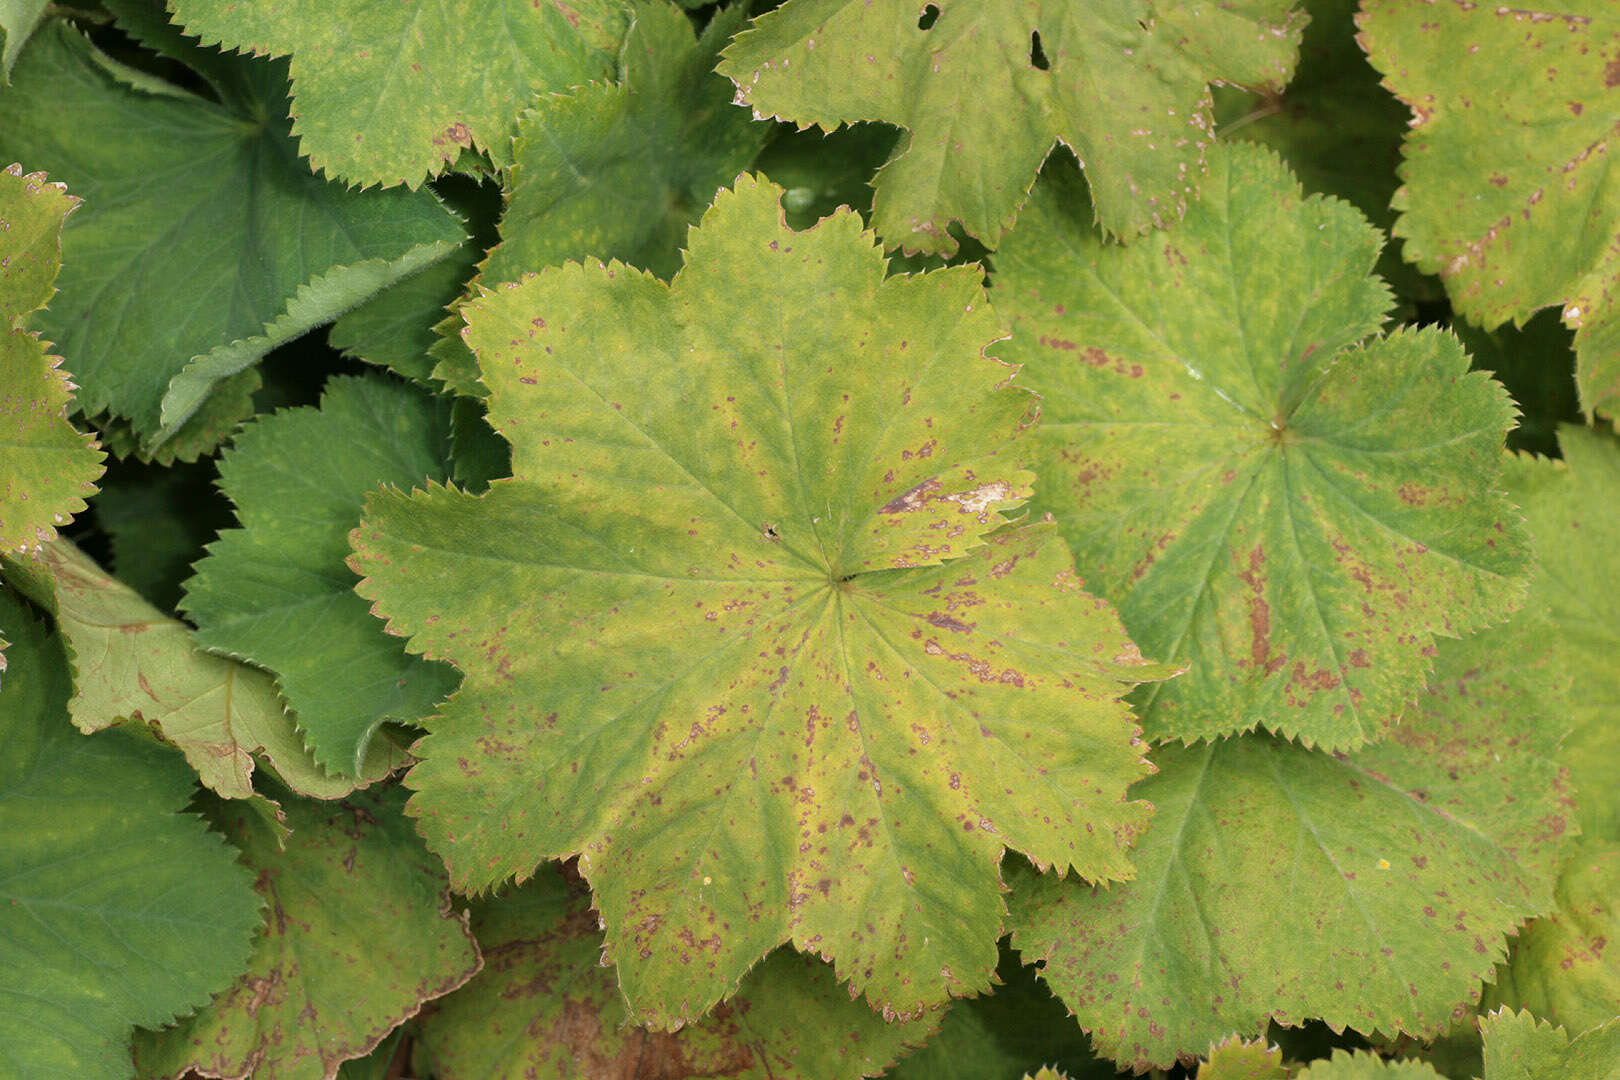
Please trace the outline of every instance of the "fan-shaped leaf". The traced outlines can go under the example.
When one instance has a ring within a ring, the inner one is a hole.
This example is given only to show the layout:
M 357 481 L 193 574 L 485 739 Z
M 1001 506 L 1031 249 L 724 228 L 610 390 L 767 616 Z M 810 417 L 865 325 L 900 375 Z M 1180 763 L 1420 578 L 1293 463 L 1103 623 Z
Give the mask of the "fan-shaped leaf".
M 734 991 L 748 966 L 786 940 L 825 956 L 880 1009 L 908 1014 L 988 984 L 1003 912 L 996 866 L 1006 847 L 1100 880 L 1129 875 L 1124 852 L 1146 817 L 1122 792 L 1143 770 L 1132 716 L 1115 698 L 1129 684 L 1168 673 L 1143 661 L 1107 607 L 1083 592 L 1061 543 L 1045 528 L 1004 529 L 1004 513 L 1027 497 L 1027 476 L 1006 444 L 1027 425 L 1030 399 L 982 349 L 1001 332 L 970 269 L 884 279 L 884 258 L 849 211 L 798 234 L 782 223 L 778 188 L 744 178 L 691 233 L 689 261 L 670 286 L 619 264 L 570 264 L 482 296 L 465 309 L 497 428 L 513 445 L 513 476 L 477 499 L 452 490 L 373 496 L 355 541 L 361 588 L 417 652 L 454 661 L 468 678 L 419 745 L 411 812 L 461 888 L 484 888 L 551 858 L 579 853 L 607 929 L 607 952 L 638 1018 L 658 1026 L 692 1018 Z
M 467 147 L 486 151 L 499 166 L 511 162 L 511 139 L 518 114 L 536 94 L 557 92 L 614 76 L 614 58 L 625 32 L 629 3 L 618 0 L 416 0 L 381 7 L 366 0 L 302 0 L 273 7 L 222 0 L 172 0 L 176 21 L 205 44 L 291 58 L 295 124 L 300 151 L 315 168 L 350 183 L 415 186 L 452 163 Z
M 1332 195 L 1349 201 L 1381 229 L 1387 230 L 1396 220 L 1389 201 L 1399 184 L 1400 149 L 1410 113 L 1380 85 L 1379 77 L 1356 42 L 1358 0 L 1303 0 L 1300 6 L 1309 19 L 1301 40 L 1299 72 L 1282 93 L 1264 92 L 1258 95 L 1237 87 L 1216 87 L 1213 100 L 1221 139 L 1259 142 L 1278 151 L 1310 192 Z M 1433 300 L 1444 296 L 1440 284 L 1401 259 L 1401 241 L 1387 244 L 1377 263 L 1378 272 L 1402 298 Z
M 728 48 L 719 70 L 738 84 L 738 98 L 760 114 L 831 129 L 847 122 L 879 120 L 908 131 L 876 182 L 874 225 L 887 246 L 947 254 L 957 249 L 946 227 L 953 221 L 991 248 L 1015 218 L 1041 164 L 1057 141 L 1071 147 L 1084 163 L 1103 229 L 1126 236 L 1178 219 L 1195 187 L 1213 128 L 1207 84 L 1221 81 L 1280 90 L 1290 79 L 1303 21 L 1286 0 L 1241 0 L 1203 5 L 1157 0 L 1078 5 L 1064 0 L 944 0 L 923 6 L 912 0 L 792 0 L 760 18 Z
M 1455 1008 L 1476 1000 L 1514 925 L 1550 907 L 1553 882 L 1575 819 L 1567 775 L 1551 757 L 1562 733 L 1547 625 L 1521 616 L 1500 628 L 1443 645 L 1432 683 L 1388 739 L 1351 756 L 1309 751 L 1274 738 L 1241 736 L 1192 748 L 1171 744 L 1155 753 L 1159 773 L 1133 790 L 1157 806 L 1155 822 L 1133 853 L 1139 876 L 1130 884 L 1096 888 L 1046 875 L 1017 883 L 1013 903 L 1014 942 L 1026 955 L 1044 962 L 1045 976 L 1104 1052 L 1129 1067 L 1167 1066 L 1230 1032 L 1258 1032 L 1268 1017 L 1289 1025 L 1320 1017 L 1335 1027 L 1432 1037 L 1445 1029 Z
M 0 686 L 0 814 L 0 1060 L 12 1080 L 125 1080 L 133 1075 L 126 1050 L 132 1025 L 158 1025 L 203 1003 L 242 969 L 261 915 L 250 877 L 228 845 L 183 810 L 193 791 L 193 775 L 177 754 L 121 731 L 82 736 L 68 721 L 69 668 L 60 640 L 47 634 L 12 593 L 0 586 L 0 622 L 11 639 L 11 666 Z
M 270 916 L 245 974 L 209 1005 L 170 1030 L 137 1035 L 135 1056 L 142 1077 L 179 1077 L 193 1069 L 203 1076 L 249 1080 L 333 1080 L 344 1061 L 365 1055 L 424 1003 L 456 989 L 480 969 L 480 957 L 464 916 L 452 911 L 442 867 L 425 849 L 401 813 L 405 793 L 393 787 L 381 793 L 358 793 L 341 802 L 322 804 L 290 799 L 285 805 L 291 836 L 282 847 L 279 835 L 235 803 L 218 806 L 214 817 L 242 850 Z
M 1403 331 L 1370 342 L 1388 305 L 1384 285 L 1368 275 L 1380 237 L 1354 209 L 1333 199 L 1306 198 L 1277 158 L 1257 147 L 1232 145 L 1213 152 L 1202 194 L 1180 227 L 1124 249 L 1100 244 L 1073 216 L 1081 204 L 1058 170 L 996 256 L 995 300 L 1015 318 L 1015 335 L 999 351 L 1043 397 L 1039 505 L 1054 513 L 1092 587 L 1118 605 L 1127 627 L 1149 653 L 1191 663 L 1188 676 L 1149 689 L 1143 726 L 1153 737 L 1208 737 L 1262 726 L 1312 745 L 1347 749 L 1382 735 L 1422 684 L 1438 635 L 1458 635 L 1500 618 L 1522 599 L 1530 565 L 1524 525 L 1500 491 L 1501 446 L 1514 412 L 1501 388 L 1469 365 L 1455 338 L 1435 330 Z

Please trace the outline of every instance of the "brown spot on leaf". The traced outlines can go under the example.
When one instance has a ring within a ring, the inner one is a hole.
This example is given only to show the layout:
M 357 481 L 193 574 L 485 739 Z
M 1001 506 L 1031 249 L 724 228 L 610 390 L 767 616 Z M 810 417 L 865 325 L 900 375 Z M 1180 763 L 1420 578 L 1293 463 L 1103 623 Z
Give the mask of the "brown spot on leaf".
M 879 509 L 881 514 L 896 514 L 912 512 L 918 509 L 928 501 L 928 496 L 942 485 L 937 478 L 930 478 L 891 500 Z
M 972 627 L 946 614 L 938 612 L 934 612 L 926 616 L 926 621 L 936 627 L 960 633 L 967 633 L 971 631 Z
M 470 147 L 472 143 L 472 137 L 469 129 L 465 123 L 458 121 L 451 124 L 439 135 L 433 137 L 432 141 L 434 145 L 442 147 L 452 145 Z

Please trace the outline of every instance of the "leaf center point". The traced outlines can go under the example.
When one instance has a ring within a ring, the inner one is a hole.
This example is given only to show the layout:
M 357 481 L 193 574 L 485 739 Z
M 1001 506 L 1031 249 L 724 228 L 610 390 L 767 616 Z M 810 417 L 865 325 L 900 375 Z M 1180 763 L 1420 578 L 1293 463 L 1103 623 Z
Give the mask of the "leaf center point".
M 1273 446 L 1285 446 L 1298 441 L 1298 434 L 1290 427 L 1286 418 L 1279 414 L 1273 417 L 1267 427 L 1267 439 Z

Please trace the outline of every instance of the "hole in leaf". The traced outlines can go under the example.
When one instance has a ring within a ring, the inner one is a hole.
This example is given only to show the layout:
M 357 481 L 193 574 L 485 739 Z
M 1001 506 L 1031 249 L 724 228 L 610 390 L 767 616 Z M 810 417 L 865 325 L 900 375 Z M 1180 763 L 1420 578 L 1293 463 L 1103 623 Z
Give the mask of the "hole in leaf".
M 1038 30 L 1031 33 L 1031 40 L 1029 61 L 1034 68 L 1044 71 L 1050 68 L 1049 62 L 1044 52 Z
M 926 4 L 918 20 L 918 28 L 925 31 L 931 29 L 937 20 L 940 13 L 939 7 L 935 4 Z

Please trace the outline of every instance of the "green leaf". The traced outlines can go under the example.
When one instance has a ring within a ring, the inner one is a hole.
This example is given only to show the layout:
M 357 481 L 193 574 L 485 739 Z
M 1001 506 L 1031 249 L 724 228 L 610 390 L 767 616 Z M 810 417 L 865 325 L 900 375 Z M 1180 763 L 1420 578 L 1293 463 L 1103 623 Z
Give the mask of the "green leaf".
M 1211 1047 L 1207 1059 L 1198 1066 L 1197 1080 L 1288 1080 L 1290 1072 L 1283 1062 L 1283 1051 L 1263 1038 L 1251 1041 L 1235 1035 Z
M 1620 1018 L 1613 1018 L 1602 1026 L 1585 1031 L 1571 1040 L 1564 1029 L 1539 1022 L 1528 1013 L 1499 1012 L 1483 1020 L 1481 1025 L 1485 1041 L 1485 1080 L 1613 1080 L 1620 1057 Z
M 65 231 L 60 291 L 38 325 L 79 366 L 80 408 L 90 416 L 106 410 L 127 419 L 146 450 L 173 434 L 221 375 L 240 370 L 272 348 L 337 315 L 372 291 L 453 252 L 462 237 L 454 218 L 427 193 L 352 191 L 310 175 L 287 131 L 285 65 L 195 49 L 142 3 L 126 1 L 116 7 L 130 31 L 203 73 L 220 96 L 217 102 L 179 92 L 155 94 L 134 87 L 70 25 L 55 21 L 37 33 L 13 71 L 13 86 L 0 96 L 0 156 L 42 163 L 86 200 Z M 190 368 L 168 401 L 170 383 Z
M 1556 627 L 1555 643 L 1573 679 L 1572 692 L 1562 699 L 1573 720 L 1573 728 L 1559 755 L 1570 769 L 1580 796 L 1582 830 L 1589 836 L 1620 843 L 1620 791 L 1613 781 L 1620 764 L 1620 726 L 1616 722 L 1616 706 L 1620 701 L 1620 555 L 1615 546 L 1620 533 L 1620 441 L 1608 433 L 1567 425 L 1558 431 L 1565 462 L 1561 463 L 1522 456 L 1511 459 L 1506 473 L 1510 494 L 1525 509 L 1541 565 L 1533 583 L 1532 603 L 1546 606 Z
M 358 793 L 339 803 L 286 802 L 291 834 L 283 850 L 276 833 L 236 803 L 217 806 L 215 818 L 242 850 L 270 916 L 244 975 L 208 1006 L 170 1030 L 137 1035 L 134 1055 L 142 1077 L 180 1077 L 192 1068 L 204 1076 L 246 1080 L 330 1080 L 344 1061 L 365 1055 L 425 1003 L 463 985 L 482 965 L 464 916 L 452 910 L 441 864 L 425 849 L 401 813 L 405 792 L 397 787 L 380 793 Z
M 226 798 L 252 798 L 256 755 L 293 790 L 320 798 L 335 798 L 384 776 L 402 763 L 403 753 L 386 740 L 378 740 L 368 758 L 350 775 L 329 774 L 314 762 L 268 675 L 254 668 L 201 651 L 188 627 L 151 607 L 129 587 L 111 577 L 66 540 L 45 546 L 35 559 L 4 563 L 7 578 L 55 616 L 73 666 L 74 693 L 68 707 L 74 723 L 86 734 L 125 722 L 149 725 L 162 740 L 179 748 L 205 785 Z
M 490 389 L 490 420 L 513 445 L 513 475 L 477 498 L 449 489 L 372 495 L 355 541 L 361 592 L 418 653 L 453 661 L 468 677 L 419 745 L 411 813 L 461 889 L 483 889 L 548 859 L 582 853 L 633 1018 L 659 1027 L 694 1018 L 734 991 L 750 965 L 786 940 L 826 957 L 881 1011 L 908 1015 L 989 983 L 1003 912 L 997 865 L 1006 847 L 1098 880 L 1128 876 L 1125 853 L 1146 815 L 1123 791 L 1144 769 L 1131 714 L 1116 698 L 1131 684 L 1169 673 L 1143 661 L 1108 607 L 1083 592 L 1061 543 L 1047 528 L 1001 529 L 1029 489 L 1011 441 L 1029 421 L 1030 399 L 982 349 L 1002 333 L 971 268 L 884 279 L 884 256 L 848 211 L 799 234 L 782 223 L 779 188 L 743 177 L 691 233 L 688 263 L 670 285 L 619 264 L 569 264 L 482 295 L 467 307 L 468 337 Z
M 48 182 L 43 173 L 23 174 L 20 164 L 0 169 L 0 441 L 6 445 L 0 460 L 0 550 L 17 551 L 51 542 L 58 526 L 83 510 L 103 469 L 103 457 L 93 441 L 78 432 L 66 418 L 73 398 L 73 383 L 38 335 L 26 327 L 52 297 L 61 262 L 60 236 L 64 218 L 79 205 L 61 184 Z
M 1515 924 L 1550 907 L 1553 882 L 1575 820 L 1567 773 L 1551 758 L 1562 732 L 1548 626 L 1522 615 L 1503 627 L 1443 645 L 1432 681 L 1387 740 L 1351 756 L 1310 751 L 1280 739 L 1250 735 L 1190 748 L 1171 743 L 1154 754 L 1159 772 L 1132 790 L 1156 806 L 1155 824 L 1132 852 L 1139 873 L 1133 883 L 1103 888 L 1031 874 L 1014 886 L 1014 945 L 1044 964 L 1045 978 L 1090 1032 L 1100 1051 L 1139 1071 L 1201 1050 L 1231 1032 L 1259 1032 L 1268 1018 L 1287 1025 L 1319 1017 L 1333 1027 L 1431 1037 L 1445 1030 L 1455 1008 L 1476 1001 Z
M 211 651 L 244 659 L 273 673 L 308 741 L 316 761 L 332 773 L 355 774 L 384 722 L 416 723 L 454 690 L 458 677 L 451 668 L 406 655 L 402 643 L 385 635 L 354 588 L 356 577 L 346 566 L 349 533 L 358 523 L 364 494 L 383 484 L 406 488 L 448 478 L 449 403 L 408 385 L 375 376 L 330 380 L 319 408 L 289 409 L 251 423 L 220 460 L 221 487 L 236 505 L 241 527 L 223 532 L 187 582 L 182 608 L 197 626 L 197 641 Z
M 1038 507 L 1052 511 L 1094 590 L 1117 605 L 1129 631 L 1148 654 L 1191 664 L 1188 676 L 1150 688 L 1141 700 L 1149 736 L 1189 740 L 1263 727 L 1328 749 L 1345 749 L 1382 736 L 1423 682 L 1439 635 L 1456 636 L 1502 618 L 1524 597 L 1530 555 L 1522 522 L 1500 490 L 1501 445 L 1513 419 L 1512 403 L 1487 375 L 1472 372 L 1455 337 L 1429 329 L 1372 338 L 1388 305 L 1383 284 L 1369 275 L 1380 237 L 1354 209 L 1333 199 L 1305 198 L 1284 166 L 1264 149 L 1231 144 L 1211 153 L 1208 178 L 1182 226 L 1124 249 L 1102 244 L 1076 219 L 1071 174 L 1056 169 L 996 258 L 995 303 L 1014 318 L 1014 336 L 998 354 L 1023 366 L 1019 378 L 1043 396 Z
M 177 23 L 207 44 L 290 58 L 294 92 L 294 133 L 313 168 L 350 183 L 417 186 L 470 148 L 487 152 L 498 167 L 511 163 L 511 139 L 519 111 L 535 96 L 610 78 L 628 19 L 624 0 L 421 0 L 381 7 L 364 0 L 300 0 L 274 8 L 225 0 L 171 0 Z
M 1300 1072 L 1295 1080 L 1443 1080 L 1443 1076 L 1429 1064 L 1415 1061 L 1397 1061 L 1387 1060 L 1365 1051 L 1350 1052 L 1337 1049 L 1330 1060 L 1317 1062 Z
M 1533 1011 L 1537 1016 L 1577 1031 L 1596 1026 L 1620 1013 L 1620 970 L 1612 943 L 1620 939 L 1620 844 L 1609 840 L 1586 839 L 1564 866 L 1556 889 L 1554 910 L 1531 922 L 1520 934 L 1509 962 L 1500 973 L 1490 1000 Z
M 686 233 L 719 190 L 749 165 L 773 129 L 734 105 L 730 81 L 712 73 L 719 49 L 742 22 L 748 5 L 737 1 L 714 17 L 700 42 L 688 18 L 665 0 L 644 0 L 637 5 L 620 60 L 622 84 L 598 82 L 567 94 L 538 98 L 518 123 L 506 212 L 501 223 L 501 241 L 491 252 L 481 278 L 491 285 L 570 259 L 618 259 L 667 279 L 679 269 Z
M 203 1003 L 243 969 L 260 916 L 249 873 L 235 860 L 235 852 L 197 818 L 180 812 L 192 794 L 194 777 L 176 754 L 123 732 L 81 736 L 67 720 L 68 664 L 59 639 L 48 635 L 13 594 L 0 587 L 0 624 L 11 639 L 11 664 L 0 691 L 0 921 L 0 1055 L 8 1080 L 125 1080 L 132 1075 L 127 1049 L 131 1026 L 160 1024 Z
M 1281 89 L 1290 79 L 1304 19 L 1284 0 L 1238 0 L 1206 5 L 1164 0 L 1120 0 L 1079 6 L 1062 0 L 943 0 L 923 7 L 912 0 L 792 0 L 760 18 L 728 48 L 719 70 L 738 84 L 738 99 L 762 114 L 830 130 L 843 123 L 876 120 L 900 126 L 907 132 L 877 180 L 874 225 L 887 246 L 947 255 L 957 249 L 950 222 L 992 248 L 1014 220 L 1039 168 L 1056 141 L 1070 146 L 1085 164 L 1100 224 L 1107 233 L 1128 236 L 1177 219 L 1195 189 L 1213 127 L 1207 83 L 1224 82 Z M 1035 34 L 1046 66 L 1036 66 Z
M 842 990 L 830 965 L 780 949 L 751 971 L 738 994 L 705 1018 L 668 1034 L 632 1026 L 612 971 L 601 966 L 602 937 L 586 891 L 571 884 L 557 868 L 547 868 L 515 893 L 474 904 L 471 923 L 486 960 L 483 972 L 463 990 L 444 1000 L 423 1022 L 417 1043 L 417 1064 L 439 1080 L 547 1080 L 578 1076 L 581 1062 L 591 1062 L 592 1076 L 654 1076 L 671 1080 L 712 1076 L 751 1080 L 836 1080 L 875 1076 L 929 1032 L 928 1020 L 889 1024 Z
M 1584 0 L 1543 10 L 1469 3 L 1465 0 L 1366 0 L 1358 20 L 1370 61 L 1385 75 L 1384 83 L 1414 111 L 1404 148 L 1403 185 L 1393 198 L 1406 257 L 1444 280 L 1455 309 L 1489 329 L 1510 318 L 1522 324 L 1537 309 L 1557 304 L 1567 325 L 1576 329 L 1577 377 L 1583 408 L 1611 415 L 1620 401 L 1620 308 L 1609 299 L 1620 284 L 1620 260 L 1609 241 L 1620 226 L 1620 198 L 1607 185 L 1613 107 L 1606 92 L 1620 80 L 1611 51 L 1618 23 L 1608 4 Z

